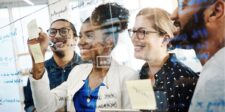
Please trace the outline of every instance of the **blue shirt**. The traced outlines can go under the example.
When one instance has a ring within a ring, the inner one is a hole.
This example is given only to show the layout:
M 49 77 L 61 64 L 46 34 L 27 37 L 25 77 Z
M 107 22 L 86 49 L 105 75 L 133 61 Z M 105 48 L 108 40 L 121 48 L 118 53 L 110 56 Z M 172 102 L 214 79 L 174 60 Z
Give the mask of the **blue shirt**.
M 53 57 L 46 61 L 45 62 L 45 67 L 48 73 L 49 80 L 50 84 L 50 89 L 52 89 L 56 87 L 62 83 L 67 80 L 69 74 L 73 67 L 81 63 L 81 59 L 80 56 L 75 53 L 74 54 L 74 55 L 71 61 L 63 68 L 59 67 L 56 63 Z M 25 101 L 24 100 L 25 106 L 25 108 L 26 112 L 30 112 L 29 107 L 34 106 L 32 95 L 30 84 L 30 83 L 29 79 L 27 85 L 24 89 Z M 33 110 L 33 107 L 32 108 Z
M 92 90 L 91 89 L 89 86 L 89 82 L 87 77 L 87 79 L 83 81 L 85 82 L 81 89 L 76 93 L 75 94 L 73 98 L 75 108 L 77 112 L 95 112 L 96 108 L 96 103 L 98 98 L 98 94 L 100 86 L 104 86 L 104 83 L 102 83 L 97 87 Z

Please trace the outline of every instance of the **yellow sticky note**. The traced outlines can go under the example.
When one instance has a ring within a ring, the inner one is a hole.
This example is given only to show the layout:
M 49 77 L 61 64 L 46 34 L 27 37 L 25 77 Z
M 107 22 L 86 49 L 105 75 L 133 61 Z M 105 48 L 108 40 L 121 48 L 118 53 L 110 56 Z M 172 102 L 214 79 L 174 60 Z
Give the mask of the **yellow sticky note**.
M 34 19 L 30 21 L 27 26 L 28 33 L 29 37 L 28 36 L 29 40 L 39 37 L 39 34 L 40 30 L 37 25 L 36 19 Z
M 31 45 L 30 46 L 29 44 L 31 52 L 34 58 L 35 63 L 39 63 L 44 62 L 44 58 L 42 52 L 41 53 L 41 48 L 39 43 Z
M 127 81 L 126 83 L 128 91 L 129 96 L 131 101 L 132 107 L 134 109 L 140 109 L 151 110 L 155 110 L 156 108 L 156 102 L 154 93 L 153 89 L 150 78 L 145 80 L 139 80 Z

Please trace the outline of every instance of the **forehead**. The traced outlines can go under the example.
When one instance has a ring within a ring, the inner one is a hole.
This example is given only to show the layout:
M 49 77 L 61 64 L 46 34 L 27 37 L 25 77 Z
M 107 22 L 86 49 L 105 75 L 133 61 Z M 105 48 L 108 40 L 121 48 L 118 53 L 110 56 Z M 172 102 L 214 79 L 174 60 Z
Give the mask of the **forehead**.
M 58 21 L 54 22 L 51 26 L 51 28 L 56 28 L 56 29 L 64 27 L 69 27 L 70 25 L 70 23 L 65 21 Z
M 147 28 L 152 28 L 153 24 L 153 21 L 152 20 L 147 18 L 146 16 L 140 15 L 141 16 L 137 16 L 135 21 L 134 28 L 138 28 L 142 27 Z
M 103 30 L 100 25 L 94 25 L 89 22 L 85 23 L 83 23 L 80 30 L 80 33 L 83 33 L 92 32 L 96 34 L 96 33 L 99 34 L 102 32 L 103 32 L 104 28 Z
M 87 23 L 83 23 L 80 30 L 81 32 L 92 31 L 93 27 L 92 29 L 93 25 L 89 22 L 85 22 Z

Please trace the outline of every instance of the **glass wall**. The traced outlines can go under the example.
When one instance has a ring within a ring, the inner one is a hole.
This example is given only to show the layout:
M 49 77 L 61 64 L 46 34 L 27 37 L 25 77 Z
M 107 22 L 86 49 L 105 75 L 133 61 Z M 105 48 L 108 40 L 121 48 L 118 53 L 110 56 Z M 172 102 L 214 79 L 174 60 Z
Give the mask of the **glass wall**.
M 0 112 L 19 112 L 24 111 L 24 88 L 27 84 L 27 80 L 30 73 L 29 72 L 32 66 L 32 62 L 31 58 L 29 54 L 27 43 L 28 37 L 28 30 L 27 25 L 31 20 L 36 19 L 38 27 L 40 27 L 43 32 L 47 33 L 47 31 L 50 27 L 50 23 L 52 22 L 51 17 L 54 15 L 58 16 L 58 18 L 65 18 L 71 21 L 74 25 L 77 31 L 78 35 L 80 35 L 82 23 L 87 18 L 91 16 L 93 10 L 98 6 L 105 3 L 111 2 L 115 2 L 119 4 L 128 9 L 130 14 L 128 26 L 128 29 L 132 29 L 135 23 L 137 13 L 142 9 L 148 7 L 156 8 L 161 8 L 165 10 L 170 13 L 174 11 L 177 6 L 176 0 L 68 0 L 69 4 L 64 5 L 64 0 L 48 0 L 52 2 L 51 4 L 34 5 L 17 7 L 15 3 L 14 5 L 15 7 L 0 9 L 0 44 L 1 53 L 0 58 L 0 89 L 1 87 L 0 96 Z M 116 46 L 112 51 L 110 55 L 112 58 L 120 64 L 131 68 L 139 73 L 143 65 L 146 61 L 140 59 L 136 59 L 134 55 L 135 53 L 134 49 L 135 49 L 131 39 L 126 28 L 126 30 L 121 33 Z M 202 67 L 199 61 L 196 57 L 194 50 L 175 49 L 175 50 L 169 52 L 175 52 L 179 60 L 192 69 L 196 72 L 201 72 Z M 79 38 L 77 38 L 76 43 L 70 45 L 79 56 L 82 54 L 78 46 Z M 52 49 L 49 47 L 45 56 L 45 60 L 49 60 L 53 55 Z M 49 7 L 56 5 L 58 1 L 60 4 L 52 9 Z M 62 14 L 66 12 L 69 13 L 68 17 Z M 53 10 L 53 14 L 49 12 Z

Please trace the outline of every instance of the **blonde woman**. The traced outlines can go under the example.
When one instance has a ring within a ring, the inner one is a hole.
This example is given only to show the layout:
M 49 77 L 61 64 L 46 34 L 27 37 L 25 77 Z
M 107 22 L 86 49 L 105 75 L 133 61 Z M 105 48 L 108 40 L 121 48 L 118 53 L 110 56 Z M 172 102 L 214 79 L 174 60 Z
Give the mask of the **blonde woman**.
M 172 22 L 169 17 L 169 13 L 161 9 L 157 8 L 144 8 L 137 14 L 134 26 L 133 28 L 128 30 L 132 40 L 134 47 L 135 52 L 134 54 L 136 58 L 141 59 L 146 61 L 142 68 L 140 72 L 140 79 L 151 79 L 155 93 L 157 104 L 157 111 L 184 112 L 188 111 L 188 109 L 198 76 L 198 75 L 186 66 L 177 60 L 175 54 L 169 53 L 168 48 L 169 41 L 173 36 L 174 27 Z

